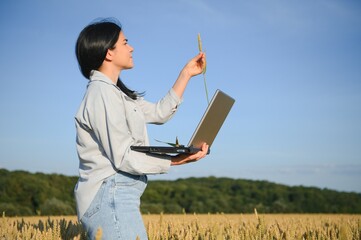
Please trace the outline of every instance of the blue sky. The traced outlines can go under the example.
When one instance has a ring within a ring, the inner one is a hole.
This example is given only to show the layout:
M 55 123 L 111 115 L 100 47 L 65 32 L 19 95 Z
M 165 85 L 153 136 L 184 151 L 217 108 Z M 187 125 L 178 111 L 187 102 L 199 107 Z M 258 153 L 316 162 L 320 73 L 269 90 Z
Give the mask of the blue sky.
M 207 54 L 207 84 L 211 96 L 218 87 L 236 99 L 234 106 L 212 147 L 211 155 L 199 162 L 171 169 L 168 174 L 150 177 L 153 179 L 173 179 L 189 177 L 218 176 L 270 181 L 290 185 L 301 185 L 340 190 L 361 192 L 361 1 L 310 0 L 302 1 L 208 1 L 204 0 L 146 1 L 97 1 L 93 0 L 63 1 L 7 1 L 0 2 L 0 68 L 1 72 L 0 105 L 0 167 L 11 170 L 20 169 L 33 172 L 58 173 L 69 175 L 78 175 L 78 160 L 76 155 L 74 117 L 84 93 L 87 82 L 79 72 L 74 52 L 74 44 L 81 29 L 98 17 L 117 17 L 122 24 L 125 34 L 134 48 L 134 69 L 122 72 L 121 78 L 131 88 L 146 92 L 146 100 L 156 101 L 168 91 L 185 63 L 198 52 L 197 34 L 201 33 L 204 48 Z M 175 117 L 165 125 L 148 127 L 151 142 L 155 144 L 155 139 L 172 142 L 177 135 L 181 143 L 187 143 L 207 105 L 202 76 L 196 76 L 189 84 L 184 97 L 184 101 Z

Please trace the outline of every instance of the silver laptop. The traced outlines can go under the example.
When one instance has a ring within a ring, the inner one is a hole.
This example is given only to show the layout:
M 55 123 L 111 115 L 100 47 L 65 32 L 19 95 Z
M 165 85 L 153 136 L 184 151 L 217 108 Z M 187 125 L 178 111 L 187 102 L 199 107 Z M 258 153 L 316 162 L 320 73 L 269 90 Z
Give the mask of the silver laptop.
M 188 154 L 195 153 L 201 150 L 202 143 L 207 143 L 209 146 L 209 150 L 219 131 L 232 107 L 235 101 L 234 99 L 218 89 L 215 93 L 204 114 L 201 119 L 190 140 L 187 146 L 181 145 L 171 144 L 174 146 L 131 146 L 131 150 L 138 151 L 148 153 L 167 154 L 171 154 L 188 153 Z

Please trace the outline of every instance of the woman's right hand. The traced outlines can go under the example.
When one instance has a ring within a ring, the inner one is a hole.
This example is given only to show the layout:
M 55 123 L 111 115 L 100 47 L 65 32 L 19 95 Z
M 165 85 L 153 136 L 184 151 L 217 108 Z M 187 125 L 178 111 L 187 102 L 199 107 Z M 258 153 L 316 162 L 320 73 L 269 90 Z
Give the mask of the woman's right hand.
M 171 166 L 177 165 L 181 165 L 197 161 L 203 158 L 207 155 L 209 147 L 210 146 L 205 143 L 204 142 L 201 148 L 201 151 L 196 152 L 198 153 L 190 154 L 180 154 L 172 157 L 171 160 Z
M 190 78 L 197 75 L 202 73 L 206 65 L 206 58 L 205 53 L 201 52 L 200 53 L 189 61 L 184 67 L 181 72 L 181 73 L 185 74 Z
M 201 52 L 187 63 L 182 70 L 179 75 L 173 86 L 173 89 L 180 99 L 182 97 L 189 80 L 194 76 L 195 76 L 202 73 L 206 65 L 206 58 L 205 53 Z

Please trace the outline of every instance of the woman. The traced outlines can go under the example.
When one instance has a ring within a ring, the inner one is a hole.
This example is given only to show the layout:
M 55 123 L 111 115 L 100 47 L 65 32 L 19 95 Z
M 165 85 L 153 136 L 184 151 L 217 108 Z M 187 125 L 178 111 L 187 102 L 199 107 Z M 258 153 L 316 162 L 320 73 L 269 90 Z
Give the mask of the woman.
M 127 88 L 120 79 L 121 71 L 133 68 L 133 61 L 132 54 L 134 49 L 130 46 L 119 24 L 113 20 L 103 20 L 84 27 L 77 40 L 76 47 L 76 55 L 81 72 L 89 81 L 86 92 L 75 118 L 77 134 L 77 150 L 80 162 L 79 167 L 80 176 L 75 189 L 78 217 L 87 232 L 89 238 L 93 239 L 100 228 L 102 232 L 103 239 L 148 239 L 139 209 L 141 196 L 147 184 L 147 174 L 158 174 L 167 172 L 171 165 L 178 165 L 196 161 L 204 157 L 208 150 L 208 145 L 204 143 L 200 152 L 190 155 L 184 155 L 170 156 L 146 154 L 130 150 L 131 145 L 149 145 L 146 127 L 146 123 L 162 124 L 171 118 L 176 111 L 188 82 L 192 77 L 201 73 L 205 65 L 205 53 L 200 53 L 185 65 L 174 84 L 165 97 L 156 103 L 146 102 L 140 94 Z

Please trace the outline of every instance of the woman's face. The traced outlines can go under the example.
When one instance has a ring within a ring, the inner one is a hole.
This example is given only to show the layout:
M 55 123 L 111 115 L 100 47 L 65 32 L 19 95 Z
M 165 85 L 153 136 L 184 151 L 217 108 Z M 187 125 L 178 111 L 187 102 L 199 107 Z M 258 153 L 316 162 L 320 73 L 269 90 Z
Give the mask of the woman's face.
M 125 37 L 123 33 L 124 32 L 120 32 L 119 37 L 114 49 L 110 49 L 109 51 L 110 51 L 114 54 L 113 63 L 114 64 L 121 70 L 125 69 L 129 69 L 133 68 L 134 65 L 132 57 L 132 53 L 134 49 L 127 43 L 128 41 Z

